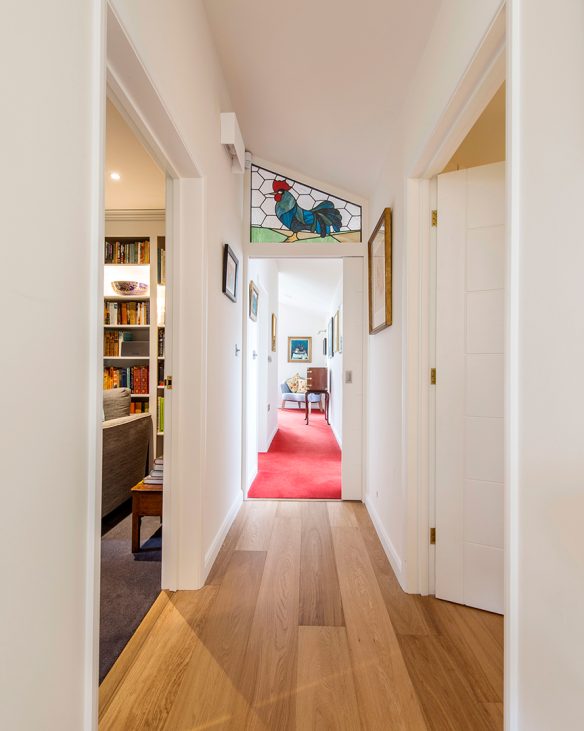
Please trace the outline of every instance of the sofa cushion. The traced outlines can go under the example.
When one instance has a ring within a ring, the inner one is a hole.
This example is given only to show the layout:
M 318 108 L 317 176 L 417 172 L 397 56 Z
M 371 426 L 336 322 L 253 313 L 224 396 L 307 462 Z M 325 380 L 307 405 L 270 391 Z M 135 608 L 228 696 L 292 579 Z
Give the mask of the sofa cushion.
M 297 393 L 306 393 L 307 389 L 307 379 L 301 378 L 303 377 L 298 377 L 298 381 L 297 382 L 298 384 Z
M 291 391 L 286 381 L 281 384 L 281 391 L 283 394 L 287 394 L 291 393 Z
M 117 388 L 113 389 L 104 390 L 103 395 L 103 400 L 104 420 L 108 420 L 128 416 L 130 413 L 131 393 L 129 388 Z

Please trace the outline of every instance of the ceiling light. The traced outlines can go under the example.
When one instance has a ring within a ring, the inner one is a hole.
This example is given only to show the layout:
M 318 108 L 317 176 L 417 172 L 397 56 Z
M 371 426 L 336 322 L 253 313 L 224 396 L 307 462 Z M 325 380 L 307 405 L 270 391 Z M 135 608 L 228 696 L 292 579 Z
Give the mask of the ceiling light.
M 117 172 L 111 172 L 110 175 L 111 180 L 115 181 L 119 181 L 121 178 L 120 174 Z

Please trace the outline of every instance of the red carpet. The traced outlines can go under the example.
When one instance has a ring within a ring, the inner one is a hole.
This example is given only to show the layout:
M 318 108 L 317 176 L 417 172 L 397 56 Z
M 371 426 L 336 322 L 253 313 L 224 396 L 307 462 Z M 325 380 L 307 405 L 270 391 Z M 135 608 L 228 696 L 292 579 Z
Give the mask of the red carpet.
M 249 498 L 277 498 L 304 499 L 308 498 L 341 499 L 341 451 L 331 429 L 320 412 L 313 409 L 308 427 L 304 421 L 304 410 L 296 409 L 280 409 L 278 413 L 279 428 L 268 452 L 259 454 L 259 463 L 258 474 L 252 485 L 248 494 Z

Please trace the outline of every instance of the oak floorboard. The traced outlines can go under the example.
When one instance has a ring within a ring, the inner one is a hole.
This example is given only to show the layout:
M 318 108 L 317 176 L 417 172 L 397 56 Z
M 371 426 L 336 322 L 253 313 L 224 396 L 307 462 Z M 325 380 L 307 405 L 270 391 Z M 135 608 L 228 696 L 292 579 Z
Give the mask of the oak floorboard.
M 504 710 L 503 703 L 484 703 L 484 707 L 491 717 L 495 725 L 494 727 L 498 730 L 502 730 L 504 727 Z
M 452 661 L 448 639 L 441 637 L 408 635 L 399 638 L 400 646 L 423 709 L 428 728 L 434 731 L 495 731 L 491 716 L 476 698 L 467 675 Z
M 297 729 L 305 731 L 320 729 L 334 729 L 338 731 L 358 731 L 361 727 L 360 718 L 345 627 L 304 626 L 298 629 L 298 663 L 296 709 L 296 717 Z
M 385 729 L 414 731 L 427 728 L 420 705 L 403 658 L 398 640 L 390 620 L 359 529 L 336 527 L 331 529 L 345 616 L 346 628 L 353 666 L 356 689 L 363 726 L 368 729 Z
M 362 503 L 354 503 L 352 507 L 364 541 L 387 610 L 397 635 L 427 635 L 432 633 L 423 611 L 414 595 L 405 594 L 398 581 L 381 544 L 366 508 Z
M 152 629 L 160 619 L 164 611 L 172 608 L 171 600 L 172 592 L 162 591 L 157 598 L 128 642 L 99 687 L 99 719 L 103 716 L 115 694 L 135 660 Z
M 341 626 L 345 624 L 339 584 L 326 503 L 302 504 L 302 513 L 300 574 L 299 625 L 312 625 Z
M 133 731 L 137 729 L 161 729 L 173 704 L 189 660 L 197 642 L 201 627 L 217 594 L 217 587 L 209 586 L 197 591 L 181 591 L 172 595 L 172 606 L 164 612 L 150 632 L 132 666 L 128 671 L 120 688 L 112 699 L 99 724 L 100 731 Z
M 261 501 L 246 501 L 244 507 L 245 521 L 238 541 L 236 546 L 236 550 L 248 550 L 267 551 L 275 521 L 275 518 L 278 505 L 277 501 Z
M 497 647 L 496 643 L 492 643 L 491 648 L 498 656 L 498 660 L 489 663 L 483 654 L 478 656 L 474 653 L 485 639 L 481 638 L 480 642 L 472 636 L 473 629 L 486 632 L 480 622 L 475 622 L 472 630 L 466 625 L 466 620 L 472 613 L 480 611 L 434 598 L 429 598 L 427 603 L 440 636 L 448 640 L 448 653 L 452 662 L 464 676 L 470 679 L 470 683 L 477 701 L 482 702 L 502 702 L 503 672 L 503 653 Z M 465 619 L 461 620 L 461 614 Z
M 302 503 L 300 502 L 289 500 L 283 500 L 278 502 L 276 517 L 281 518 L 300 518 L 301 516 Z
M 326 503 L 331 527 L 359 527 L 353 511 L 353 503 L 348 501 L 332 501 Z
M 246 511 L 247 505 L 243 504 L 240 509 L 232 524 L 222 545 L 206 580 L 206 585 L 219 585 L 222 581 L 232 556 L 240 539 L 246 519 Z
M 249 708 L 249 700 L 242 695 L 241 688 L 243 675 L 246 671 L 246 651 L 265 563 L 266 553 L 257 551 L 235 551 L 213 605 L 213 610 L 201 630 L 198 642 L 192 653 L 179 690 L 164 727 L 170 731 L 184 731 L 197 728 L 229 729 L 236 728 L 235 719 L 245 717 Z
M 276 518 L 269 546 L 246 654 L 246 670 L 242 690 L 244 697 L 250 700 L 251 707 L 245 719 L 234 719 L 233 728 L 265 729 L 283 731 L 295 729 L 295 692 L 297 665 L 298 612 L 301 534 L 301 520 L 297 518 Z

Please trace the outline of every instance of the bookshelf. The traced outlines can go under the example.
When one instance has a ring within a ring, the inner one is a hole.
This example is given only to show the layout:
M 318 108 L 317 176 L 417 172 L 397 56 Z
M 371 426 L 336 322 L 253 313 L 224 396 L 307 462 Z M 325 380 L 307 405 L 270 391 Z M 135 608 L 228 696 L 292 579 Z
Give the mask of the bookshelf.
M 164 434 L 159 415 L 163 408 L 164 390 L 164 334 L 165 330 L 166 252 L 164 215 L 150 216 L 151 212 L 136 212 L 136 218 L 106 211 L 106 231 L 104 251 L 104 388 L 126 386 L 131 388 L 132 413 L 148 412 L 152 414 L 154 457 L 163 456 Z M 135 296 L 123 296 L 116 292 L 111 283 L 115 281 L 136 281 L 148 284 L 148 291 Z

